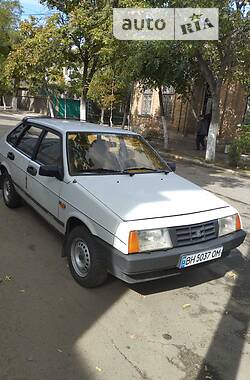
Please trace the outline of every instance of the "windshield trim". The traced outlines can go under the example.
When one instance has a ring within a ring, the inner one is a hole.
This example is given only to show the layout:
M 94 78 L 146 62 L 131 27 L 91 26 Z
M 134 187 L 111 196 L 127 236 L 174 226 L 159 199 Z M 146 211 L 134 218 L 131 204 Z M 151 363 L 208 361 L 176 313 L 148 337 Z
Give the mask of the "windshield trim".
M 102 172 L 104 173 L 90 172 L 84 171 L 77 173 L 73 173 L 70 168 L 69 154 L 68 143 L 68 136 L 71 134 L 79 133 L 83 133 L 89 135 L 109 135 L 120 136 L 120 135 L 128 137 L 133 136 L 135 136 L 141 140 L 151 149 L 152 149 L 160 161 L 166 166 L 166 170 L 162 169 L 160 169 L 156 171 L 134 171 L 131 173 L 132 175 L 139 174 L 151 174 L 168 173 L 172 171 L 165 160 L 160 156 L 160 155 L 144 137 L 138 134 L 134 133 L 133 134 L 129 133 L 124 133 L 120 134 L 113 132 L 97 132 L 93 131 L 93 132 L 86 131 L 82 130 L 84 131 L 68 131 L 66 134 L 66 150 L 67 162 L 68 172 L 71 177 L 87 176 L 91 175 L 99 175 L 97 176 L 104 175 L 130 175 L 130 173 L 121 171 L 120 173 L 111 173 L 113 172 L 108 173 Z

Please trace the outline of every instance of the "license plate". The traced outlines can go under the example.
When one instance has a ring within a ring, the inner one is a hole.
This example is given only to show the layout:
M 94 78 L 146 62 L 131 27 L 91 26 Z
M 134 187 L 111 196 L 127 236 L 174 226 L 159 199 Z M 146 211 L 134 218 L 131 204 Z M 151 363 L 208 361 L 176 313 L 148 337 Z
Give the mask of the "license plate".
M 215 248 L 211 250 L 193 254 L 189 255 L 185 255 L 181 256 L 180 261 L 178 267 L 181 269 L 188 267 L 205 262 L 220 258 L 222 256 L 223 248 L 224 247 L 218 247 L 220 248 Z

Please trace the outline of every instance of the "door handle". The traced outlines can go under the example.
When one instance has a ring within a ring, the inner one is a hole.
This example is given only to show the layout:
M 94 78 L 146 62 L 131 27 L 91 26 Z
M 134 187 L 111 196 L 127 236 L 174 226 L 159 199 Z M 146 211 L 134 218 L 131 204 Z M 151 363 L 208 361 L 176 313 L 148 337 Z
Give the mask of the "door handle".
M 33 176 L 36 176 L 37 172 L 37 168 L 36 170 L 33 166 L 28 166 L 27 168 L 27 172 Z
M 7 157 L 8 158 L 11 160 L 14 160 L 15 159 L 15 155 L 11 152 L 8 152 Z

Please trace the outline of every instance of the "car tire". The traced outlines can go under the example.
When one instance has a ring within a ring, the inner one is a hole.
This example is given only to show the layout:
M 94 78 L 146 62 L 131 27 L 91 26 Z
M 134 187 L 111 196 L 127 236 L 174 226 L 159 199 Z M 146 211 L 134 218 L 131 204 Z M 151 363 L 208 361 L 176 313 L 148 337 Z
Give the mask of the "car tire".
M 16 191 L 12 180 L 10 176 L 6 171 L 3 175 L 2 192 L 3 190 L 3 199 L 6 206 L 13 209 L 16 208 L 20 207 L 22 204 L 22 200 L 18 193 Z
M 107 271 L 105 263 L 105 259 L 102 253 L 98 251 L 96 242 L 93 236 L 82 226 L 77 226 L 70 232 L 66 240 L 65 249 L 70 270 L 73 277 L 81 286 L 89 288 L 97 287 L 105 282 L 107 278 Z

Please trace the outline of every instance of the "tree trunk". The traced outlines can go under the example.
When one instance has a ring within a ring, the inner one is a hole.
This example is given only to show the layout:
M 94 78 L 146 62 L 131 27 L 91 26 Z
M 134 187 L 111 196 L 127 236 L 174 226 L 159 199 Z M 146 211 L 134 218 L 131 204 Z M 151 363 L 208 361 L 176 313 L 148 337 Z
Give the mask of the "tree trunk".
M 83 92 L 81 96 L 80 103 L 80 121 L 82 121 L 86 122 L 87 118 L 87 97 L 85 92 Z
M 16 79 L 14 79 L 13 82 L 13 92 L 12 105 L 12 109 L 15 111 L 19 110 L 18 109 L 18 95 L 19 81 Z
M 53 103 L 51 97 L 52 96 L 48 96 L 48 105 L 51 119 L 52 118 L 53 118 L 55 117 L 54 112 Z
M 124 129 L 127 121 L 128 121 L 128 117 L 130 112 L 131 96 L 131 92 L 130 90 L 127 96 L 126 103 L 124 111 L 123 119 L 122 124 L 122 129 Z M 129 122 L 128 123 L 129 125 Z
M 31 98 L 30 99 L 29 109 L 30 113 L 32 111 L 34 111 L 34 106 L 35 98 L 33 97 Z
M 110 127 L 113 127 L 113 105 L 111 105 L 110 114 Z
M 164 149 L 168 149 L 169 142 L 169 138 L 167 122 L 165 113 L 163 99 L 162 88 L 163 87 L 159 86 L 159 94 L 160 112 L 162 122 L 164 137 Z
M 5 98 L 3 95 L 2 98 L 4 110 L 6 110 L 6 103 Z
M 102 107 L 101 110 L 101 119 L 100 120 L 101 124 L 104 124 L 104 118 L 105 112 L 105 108 Z
M 13 96 L 12 101 L 12 109 L 13 111 L 17 111 L 18 109 L 17 102 L 18 100 L 16 96 Z
M 220 115 L 219 98 L 219 94 L 218 93 L 212 95 L 212 117 L 211 122 L 209 127 L 209 131 L 208 135 L 206 153 L 206 161 L 210 161 L 210 162 L 215 160 L 216 150 L 216 140 L 218 135 L 219 129 Z

